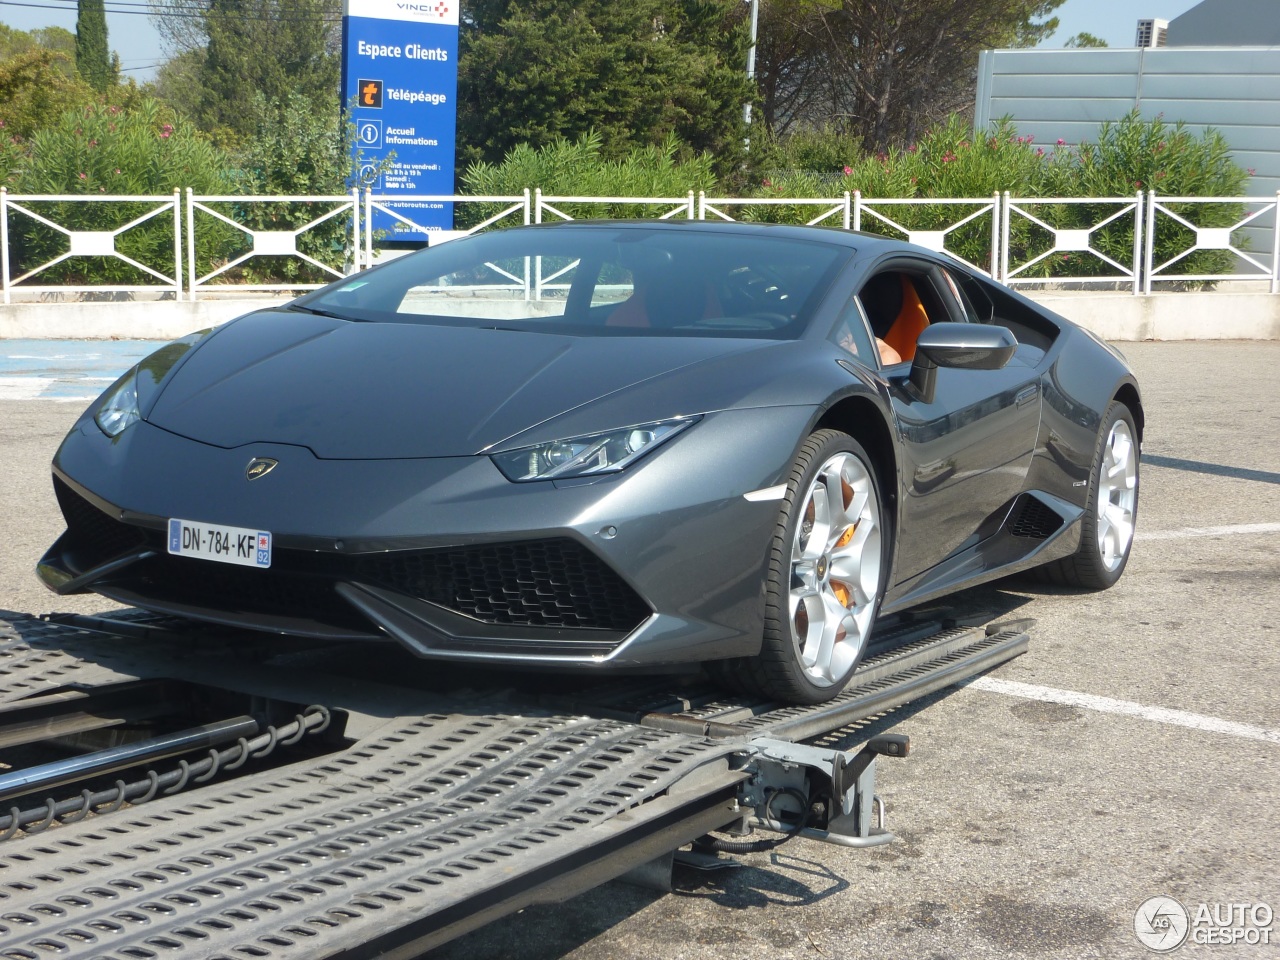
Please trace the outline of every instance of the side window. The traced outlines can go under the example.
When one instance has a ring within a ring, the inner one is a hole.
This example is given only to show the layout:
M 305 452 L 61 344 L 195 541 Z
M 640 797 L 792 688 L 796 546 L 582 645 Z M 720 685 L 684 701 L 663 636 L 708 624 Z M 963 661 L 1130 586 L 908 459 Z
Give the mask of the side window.
M 895 272 L 885 272 L 871 277 L 863 286 L 858 294 L 864 314 L 868 319 L 873 335 L 877 338 L 883 339 L 894 325 L 901 311 L 903 304 L 903 294 L 902 275 Z
M 963 290 L 977 310 L 980 321 L 1004 326 L 1012 331 L 1019 343 L 1018 357 L 1032 365 L 1038 364 L 1060 332 L 1059 328 L 1033 308 L 1029 307 L 993 283 L 972 277 L 966 277 L 961 280 Z
M 949 283 L 953 285 L 967 317 L 970 322 L 991 323 L 994 317 L 994 305 L 986 290 L 980 282 L 969 276 L 961 275 L 958 279 L 947 271 L 943 271 Z
M 602 263 L 591 293 L 590 307 L 611 306 L 627 300 L 634 294 L 634 278 L 630 269 L 615 261 L 610 260 Z
M 851 298 L 844 308 L 829 338 L 850 355 L 857 358 L 864 364 L 874 368 L 879 364 L 879 356 L 869 332 L 869 325 L 857 298 Z
M 867 318 L 883 363 L 887 365 L 912 361 L 915 355 L 917 339 L 934 317 L 947 318 L 947 313 L 931 283 L 923 276 L 913 276 L 911 272 L 891 269 L 873 276 L 865 282 L 858 295 Z
M 981 314 L 954 276 L 950 270 L 940 268 L 938 272 L 945 282 L 945 288 L 959 308 L 958 312 L 967 322 L 976 323 L 988 322 L 990 315 L 989 311 L 985 316 Z

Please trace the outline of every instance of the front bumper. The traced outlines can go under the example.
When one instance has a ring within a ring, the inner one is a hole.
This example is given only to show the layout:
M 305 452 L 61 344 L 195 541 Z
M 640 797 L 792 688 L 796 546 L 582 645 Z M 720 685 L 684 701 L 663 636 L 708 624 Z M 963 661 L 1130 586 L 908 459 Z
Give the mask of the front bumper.
M 517 484 L 507 481 L 486 457 L 367 461 L 320 460 L 304 447 L 257 443 L 229 450 L 185 439 L 142 422 L 111 442 L 88 420 L 71 432 L 54 461 L 55 485 L 69 527 L 37 567 L 42 580 L 59 592 L 92 590 L 121 602 L 229 625 L 288 634 L 339 639 L 395 639 L 420 655 L 453 659 L 628 666 L 674 664 L 753 654 L 759 650 L 765 570 L 779 504 L 744 500 L 742 493 L 776 484 L 783 477 L 812 411 L 793 407 L 710 414 L 695 428 L 624 473 L 588 480 Z M 274 567 L 266 571 L 167 555 L 163 531 L 169 516 L 273 531 Z M 249 459 L 266 456 L 281 462 L 270 475 L 250 483 L 244 476 Z

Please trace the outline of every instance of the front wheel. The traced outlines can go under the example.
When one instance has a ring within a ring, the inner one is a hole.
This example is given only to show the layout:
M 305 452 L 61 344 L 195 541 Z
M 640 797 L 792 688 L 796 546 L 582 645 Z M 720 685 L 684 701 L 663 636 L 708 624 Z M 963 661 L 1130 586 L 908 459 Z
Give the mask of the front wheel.
M 1114 400 L 1109 406 L 1101 422 L 1084 516 L 1081 525 L 1081 542 L 1075 554 L 1041 568 L 1047 580 L 1055 583 L 1090 590 L 1103 590 L 1118 582 L 1128 562 L 1135 532 L 1138 502 L 1140 449 L 1132 414 L 1124 404 Z
M 755 657 L 709 665 L 713 673 L 741 689 L 789 702 L 818 703 L 834 697 L 845 686 L 865 651 L 887 576 L 890 537 L 876 474 L 867 453 L 851 436 L 832 430 L 820 430 L 808 437 L 792 466 L 773 539 L 765 591 L 765 614 L 762 651 Z

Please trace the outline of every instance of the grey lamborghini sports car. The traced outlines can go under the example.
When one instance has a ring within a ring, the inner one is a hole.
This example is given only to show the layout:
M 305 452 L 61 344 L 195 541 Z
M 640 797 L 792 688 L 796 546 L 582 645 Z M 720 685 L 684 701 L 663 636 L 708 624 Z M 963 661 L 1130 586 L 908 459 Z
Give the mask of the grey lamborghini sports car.
M 442 244 L 163 347 L 120 378 L 81 418 L 56 453 L 53 485 L 68 526 L 37 567 L 42 580 L 60 594 L 90 590 L 124 603 L 223 624 L 307 637 L 397 641 L 421 656 L 567 668 L 668 668 L 699 663 L 734 685 L 788 701 L 817 702 L 837 694 L 856 667 L 877 616 L 1032 566 L 1069 585 L 1104 589 L 1120 578 L 1133 543 L 1143 411 L 1135 378 L 1119 354 L 1091 335 L 950 257 L 892 240 L 828 229 L 674 222 L 580 222 L 499 231 Z

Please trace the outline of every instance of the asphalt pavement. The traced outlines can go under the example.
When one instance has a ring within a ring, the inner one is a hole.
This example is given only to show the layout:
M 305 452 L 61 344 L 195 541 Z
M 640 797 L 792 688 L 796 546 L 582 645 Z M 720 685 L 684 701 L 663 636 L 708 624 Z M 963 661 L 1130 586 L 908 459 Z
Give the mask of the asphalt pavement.
M 614 883 L 564 904 L 530 908 L 432 953 L 449 960 L 823 958 L 1134 958 L 1154 955 L 1135 934 L 1135 914 L 1153 896 L 1175 897 L 1192 917 L 1188 941 L 1167 956 L 1280 957 L 1280 922 L 1254 923 L 1280 907 L 1280 517 L 1280 342 L 1122 343 L 1141 380 L 1147 410 L 1138 535 L 1126 577 L 1111 591 L 1086 595 L 1015 580 L 969 591 L 955 599 L 959 613 L 994 610 L 1036 618 L 1030 653 L 963 687 L 949 689 L 897 714 L 895 731 L 911 735 L 911 756 L 878 763 L 894 844 L 861 852 L 800 840 L 714 873 L 681 870 L 669 895 Z M 0 612 L 95 611 L 110 606 L 96 597 L 54 598 L 35 581 L 31 566 L 62 528 L 48 480 L 48 460 L 83 404 L 55 400 L 94 395 L 151 345 L 28 345 L 0 342 L 0 498 L 7 548 L 0 557 Z M 92 362 L 76 363 L 75 351 L 97 354 Z

